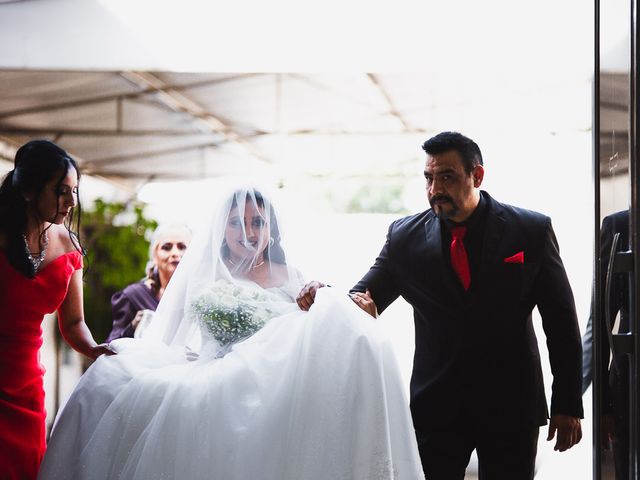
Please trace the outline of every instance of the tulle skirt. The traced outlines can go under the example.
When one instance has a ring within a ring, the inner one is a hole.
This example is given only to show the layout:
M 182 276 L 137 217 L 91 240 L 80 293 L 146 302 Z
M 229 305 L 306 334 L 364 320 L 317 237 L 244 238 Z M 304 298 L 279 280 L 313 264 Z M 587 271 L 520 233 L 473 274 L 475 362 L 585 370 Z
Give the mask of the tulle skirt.
M 39 479 L 93 479 L 345 480 L 414 479 L 423 478 L 407 401 L 391 347 L 378 328 L 376 321 L 357 308 L 347 297 L 325 288 L 320 290 L 310 312 L 296 311 L 271 320 L 264 328 L 220 358 L 201 356 L 197 361 L 186 361 L 184 350 L 145 340 L 125 339 L 113 342 L 120 354 L 99 358 L 83 377 L 57 418 Z

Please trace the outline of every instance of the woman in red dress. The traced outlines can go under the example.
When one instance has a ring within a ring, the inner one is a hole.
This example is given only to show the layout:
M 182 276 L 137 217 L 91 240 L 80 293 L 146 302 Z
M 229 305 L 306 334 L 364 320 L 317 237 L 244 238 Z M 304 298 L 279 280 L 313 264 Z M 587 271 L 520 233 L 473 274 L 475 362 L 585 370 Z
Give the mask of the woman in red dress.
M 77 236 L 71 232 L 74 208 L 78 205 L 78 171 L 75 161 L 62 149 L 48 141 L 36 140 L 23 145 L 16 153 L 14 169 L 7 175 L 0 186 L 0 479 L 35 479 L 45 450 L 45 410 L 43 380 L 44 369 L 39 361 L 39 350 L 43 342 L 41 324 L 45 314 L 58 311 L 59 327 L 67 343 L 76 350 L 92 359 L 109 352 L 106 346 L 96 344 L 84 320 L 82 297 L 82 250 Z

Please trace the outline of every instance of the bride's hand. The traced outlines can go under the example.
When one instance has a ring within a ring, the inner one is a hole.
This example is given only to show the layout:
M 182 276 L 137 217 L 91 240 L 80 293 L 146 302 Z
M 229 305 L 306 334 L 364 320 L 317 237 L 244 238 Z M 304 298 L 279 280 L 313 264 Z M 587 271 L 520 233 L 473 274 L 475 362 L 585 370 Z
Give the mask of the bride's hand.
M 318 281 L 311 281 L 305 285 L 297 296 L 296 301 L 301 310 L 308 311 L 313 304 L 315 300 L 315 296 L 318 289 L 323 287 L 326 285 Z
M 193 351 L 188 345 L 185 345 L 185 356 L 187 361 L 191 362 L 196 361 L 198 360 L 200 356 L 198 352 Z
M 367 288 L 365 293 L 359 292 L 355 292 L 350 294 L 351 299 L 363 310 L 370 315 L 376 319 L 378 315 L 376 305 L 371 296 L 370 292 Z

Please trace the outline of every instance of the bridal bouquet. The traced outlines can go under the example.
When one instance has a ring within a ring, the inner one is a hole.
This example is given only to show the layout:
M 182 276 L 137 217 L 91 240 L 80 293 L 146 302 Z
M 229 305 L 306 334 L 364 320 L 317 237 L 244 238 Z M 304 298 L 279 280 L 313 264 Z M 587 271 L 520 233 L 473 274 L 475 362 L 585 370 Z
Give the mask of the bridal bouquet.
M 219 280 L 197 297 L 192 304 L 192 310 L 203 327 L 223 346 L 237 342 L 252 335 L 262 328 L 273 315 L 269 305 L 273 300 L 272 295 L 262 289 L 232 284 L 224 280 Z

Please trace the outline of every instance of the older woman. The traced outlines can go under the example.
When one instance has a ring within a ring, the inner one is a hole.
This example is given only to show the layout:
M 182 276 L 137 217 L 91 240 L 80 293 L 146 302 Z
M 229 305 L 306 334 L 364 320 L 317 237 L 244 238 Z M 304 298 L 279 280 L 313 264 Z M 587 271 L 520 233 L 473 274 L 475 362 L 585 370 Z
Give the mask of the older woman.
M 186 250 L 191 238 L 191 231 L 184 225 L 178 224 L 157 227 L 150 242 L 149 261 L 147 268 L 147 277 L 141 281 L 131 284 L 113 295 L 111 300 L 113 320 L 113 327 L 108 337 L 107 342 L 124 337 L 134 337 L 141 321 L 150 319 L 150 313 L 155 311 L 167 285 Z

